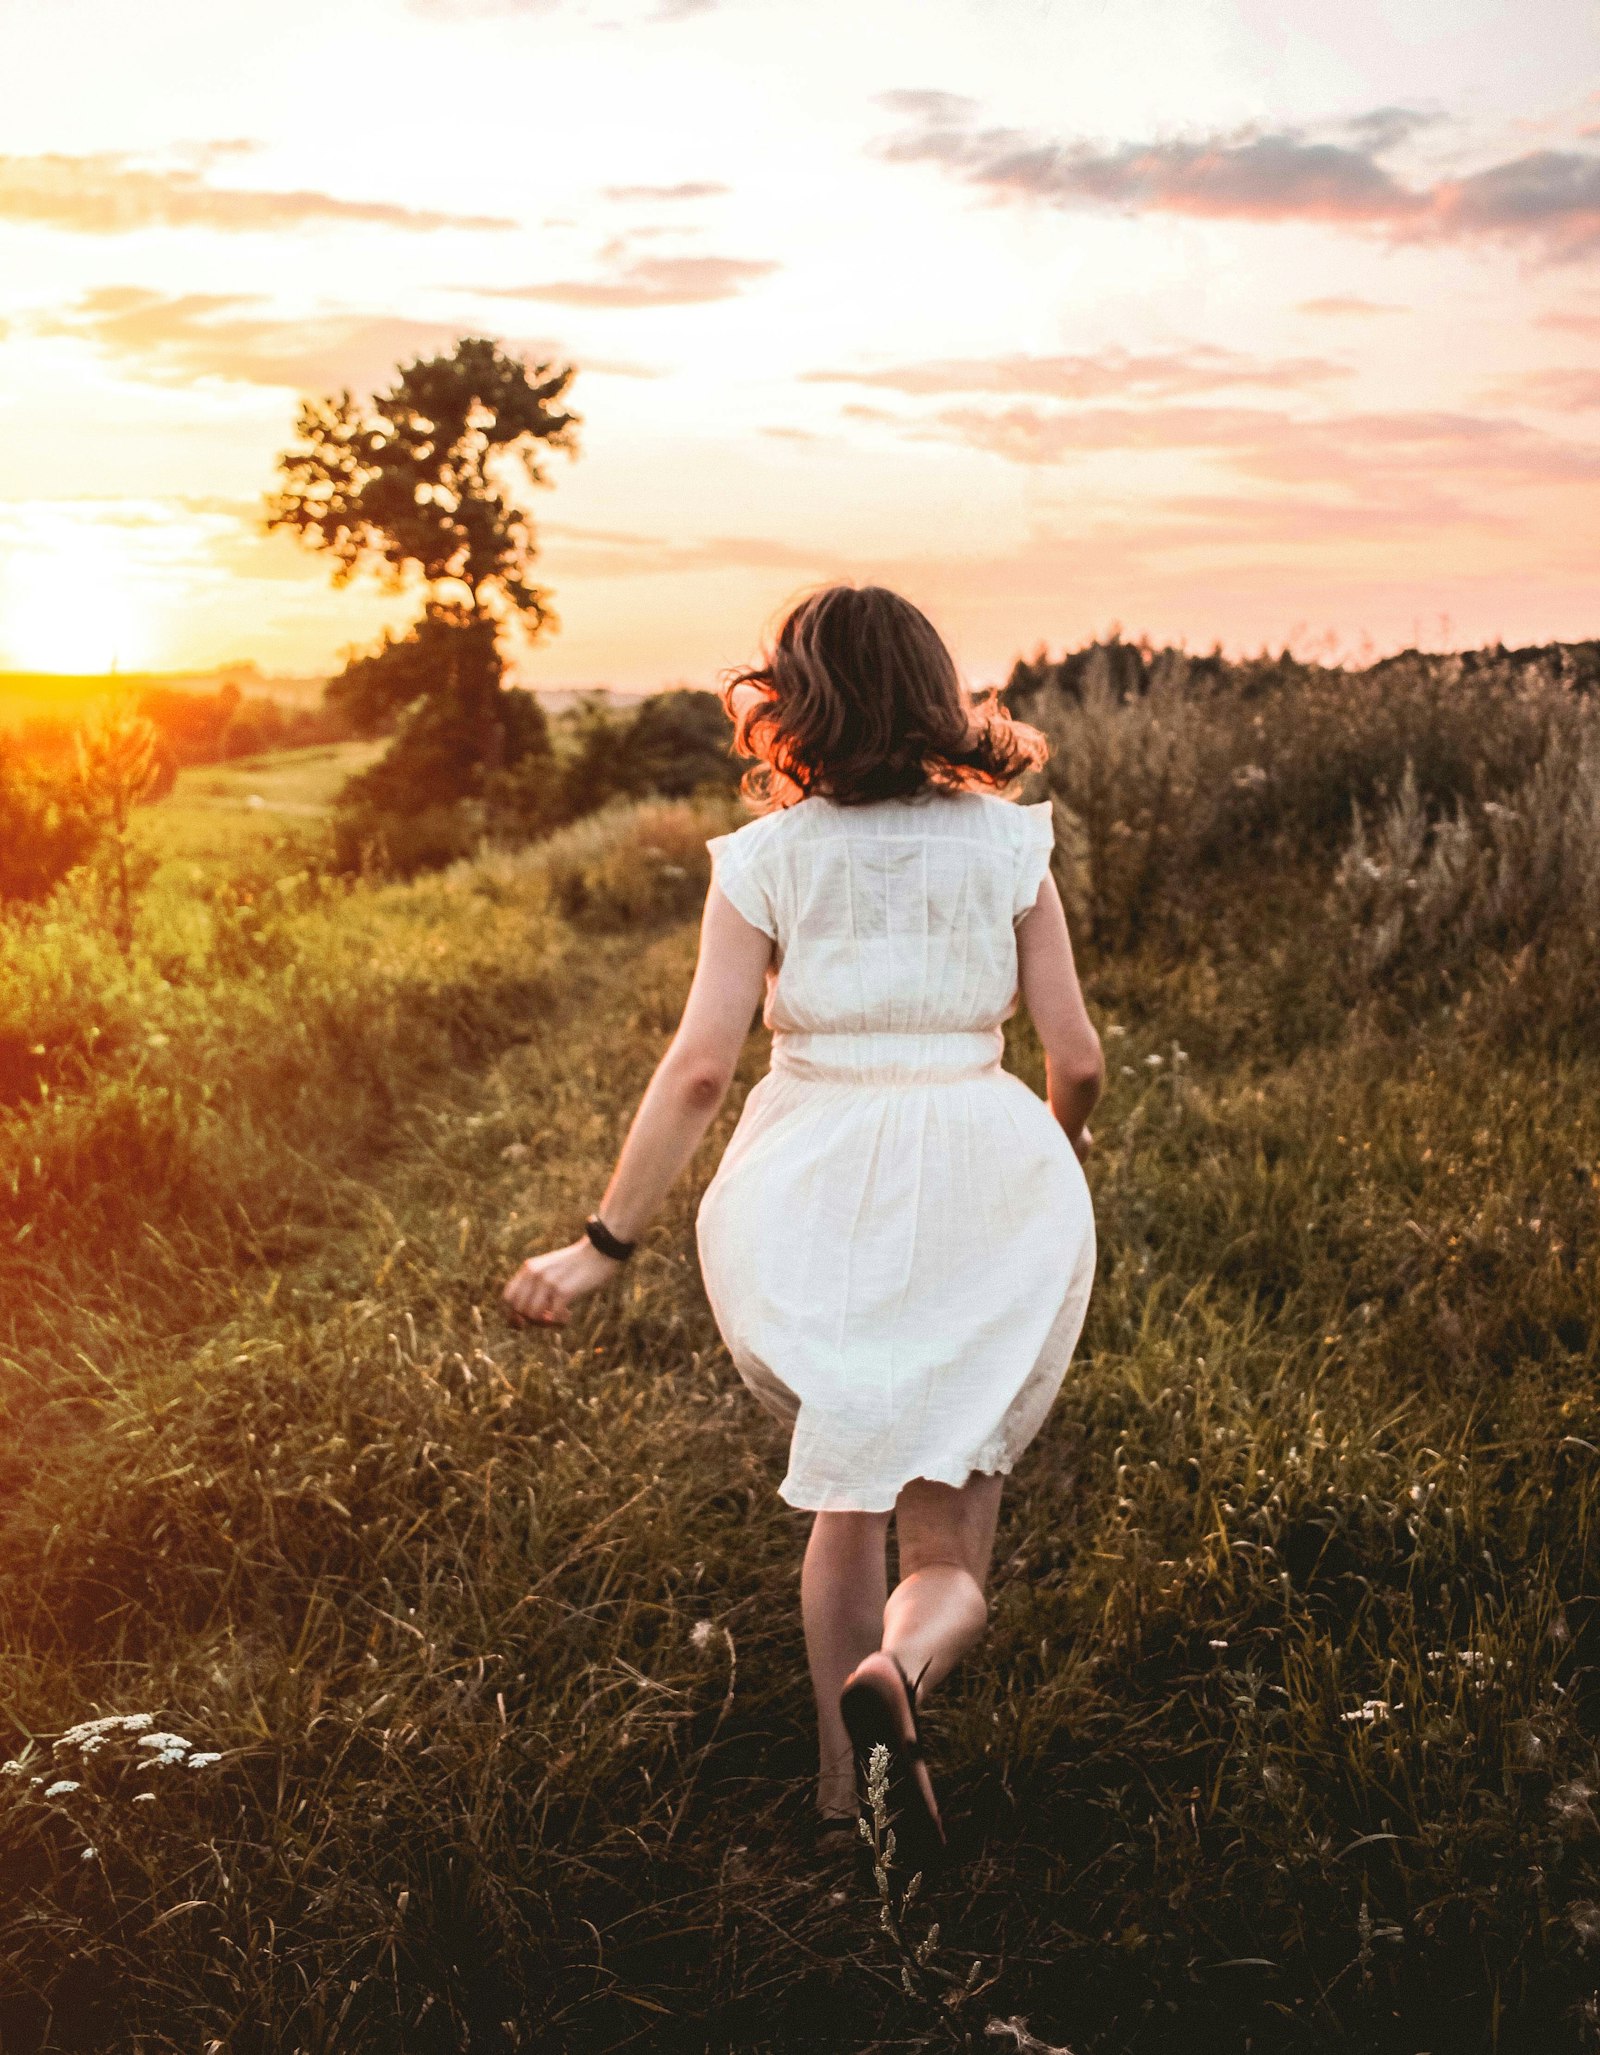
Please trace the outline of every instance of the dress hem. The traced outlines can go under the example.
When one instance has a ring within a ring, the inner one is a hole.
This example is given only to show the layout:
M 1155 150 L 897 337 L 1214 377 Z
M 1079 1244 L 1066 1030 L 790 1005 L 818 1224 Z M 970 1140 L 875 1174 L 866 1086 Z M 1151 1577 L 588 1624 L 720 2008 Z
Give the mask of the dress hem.
M 894 1512 L 901 1491 L 911 1482 L 922 1481 L 944 1484 L 958 1490 L 976 1476 L 1008 1476 L 1014 1467 L 1015 1457 L 990 1457 L 984 1450 L 978 1459 L 964 1466 L 951 1464 L 933 1472 L 920 1470 L 908 1476 L 895 1486 L 887 1504 L 864 1504 L 856 1502 L 857 1497 L 877 1495 L 864 1493 L 855 1495 L 827 1493 L 827 1504 L 814 1504 L 808 1499 L 792 1495 L 783 1483 L 778 1486 L 778 1497 L 795 1510 L 886 1514 Z

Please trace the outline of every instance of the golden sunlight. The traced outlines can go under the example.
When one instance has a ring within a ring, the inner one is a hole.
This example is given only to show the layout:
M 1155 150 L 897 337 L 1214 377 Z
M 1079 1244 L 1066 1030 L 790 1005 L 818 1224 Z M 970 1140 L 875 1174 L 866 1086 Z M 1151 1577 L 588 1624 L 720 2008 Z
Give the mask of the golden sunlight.
M 9 555 L 0 572 L 0 661 L 22 670 L 61 674 L 95 674 L 148 664 L 152 654 L 152 609 L 123 536 L 103 523 L 60 510 L 42 512 L 29 537 Z

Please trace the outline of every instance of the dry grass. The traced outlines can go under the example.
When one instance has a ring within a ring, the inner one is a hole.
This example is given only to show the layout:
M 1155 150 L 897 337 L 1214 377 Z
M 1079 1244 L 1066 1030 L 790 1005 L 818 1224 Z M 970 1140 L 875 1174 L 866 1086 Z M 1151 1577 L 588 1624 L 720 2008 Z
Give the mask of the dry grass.
M 1093 1175 L 1104 1260 L 1081 1363 L 1006 1500 L 991 1639 L 929 1718 L 961 1868 L 886 1934 L 869 1871 L 822 1871 L 803 1840 L 810 1726 L 794 1600 L 804 1521 L 775 1500 L 778 1448 L 722 1357 L 692 1266 L 692 1187 L 677 1195 L 621 1289 L 558 1337 L 513 1335 L 497 1317 L 497 1284 L 518 1253 L 582 1218 L 687 985 L 694 845 L 709 823 L 649 809 L 407 888 L 254 881 L 189 897 L 160 879 L 139 953 L 120 971 L 68 907 L 10 935 L 7 976 L 58 992 L 40 1071 L 5 1129 L 8 1487 L 0 1576 L 3 1708 L 21 1770 L 0 1781 L 0 1845 L 11 1895 L 0 2026 L 10 2048 L 273 2051 L 917 2049 L 1040 2043 L 1088 2051 L 1561 2049 L 1591 2044 L 1600 1939 L 1591 1539 L 1599 1482 L 1600 1063 L 1533 1000 L 1577 974 L 1559 899 L 1439 960 L 1418 942 L 1352 973 L 1348 802 L 1315 792 L 1298 857 L 1289 802 L 1255 839 L 1167 813 L 1185 859 L 1077 881 L 1104 914 L 1088 965 L 1113 1073 Z M 75 1721 L 136 1712 L 218 1760 L 193 1769 L 120 1730 L 92 1754 L 54 1744 Z M 635 903 L 630 844 L 692 874 Z M 1429 818 L 1454 819 L 1455 793 L 1419 765 Z M 1019 1030 L 1012 1058 L 1037 1081 L 1037 1049 Z

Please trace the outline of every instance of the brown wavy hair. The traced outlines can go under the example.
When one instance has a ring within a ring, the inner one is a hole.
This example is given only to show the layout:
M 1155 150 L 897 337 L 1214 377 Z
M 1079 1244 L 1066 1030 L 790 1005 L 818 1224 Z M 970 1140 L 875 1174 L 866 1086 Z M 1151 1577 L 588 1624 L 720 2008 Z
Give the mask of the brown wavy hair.
M 777 810 L 815 793 L 845 805 L 914 796 L 926 790 L 1004 789 L 1045 760 L 1049 745 L 1036 729 L 1011 719 L 993 691 L 974 702 L 961 683 L 953 659 L 932 623 L 911 602 L 881 587 L 838 584 L 808 595 L 790 610 L 762 662 L 730 673 L 723 684 L 722 701 L 735 725 L 734 750 L 757 761 L 742 783 L 745 796 L 759 811 Z M 746 686 L 755 686 L 761 697 L 736 709 L 735 696 Z

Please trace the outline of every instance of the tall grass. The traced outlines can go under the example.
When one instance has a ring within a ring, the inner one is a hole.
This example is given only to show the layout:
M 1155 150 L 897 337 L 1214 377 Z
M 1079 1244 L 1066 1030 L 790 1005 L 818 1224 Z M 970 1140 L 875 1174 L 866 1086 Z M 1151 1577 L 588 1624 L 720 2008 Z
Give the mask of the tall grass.
M 513 1334 L 498 1318 L 498 1283 L 518 1254 L 581 1221 L 686 987 L 710 814 L 624 811 L 558 844 L 396 888 L 251 873 L 223 886 L 161 881 L 127 965 L 70 903 L 7 931 L 8 1029 L 24 1081 L 5 1126 L 8 1483 L 0 1557 L 0 1698 L 17 1769 L 0 1778 L 0 1859 L 10 1898 L 0 2011 L 6 2047 L 288 2051 L 928 2048 L 1499 2050 L 1593 2046 L 1600 1988 L 1593 1530 L 1600 1483 L 1600 1069 L 1578 1010 L 1590 915 L 1589 715 L 1560 682 L 1458 702 L 1401 679 L 1348 705 L 1321 678 L 1271 694 L 1061 695 L 1051 705 L 1063 853 L 1112 1076 L 1092 1169 L 1103 1261 L 1081 1360 L 1006 1497 L 989 1642 L 929 1712 L 930 1745 L 961 1862 L 913 1904 L 805 1840 L 811 1722 L 794 1604 L 804 1520 L 775 1501 L 776 1438 L 732 1380 L 695 1280 L 690 1180 L 619 1287 L 559 1335 Z M 67 1741 L 74 1724 L 114 1714 L 152 1725 Z M 1019 1026 L 1012 1060 L 1039 1083 L 1039 1051 Z

